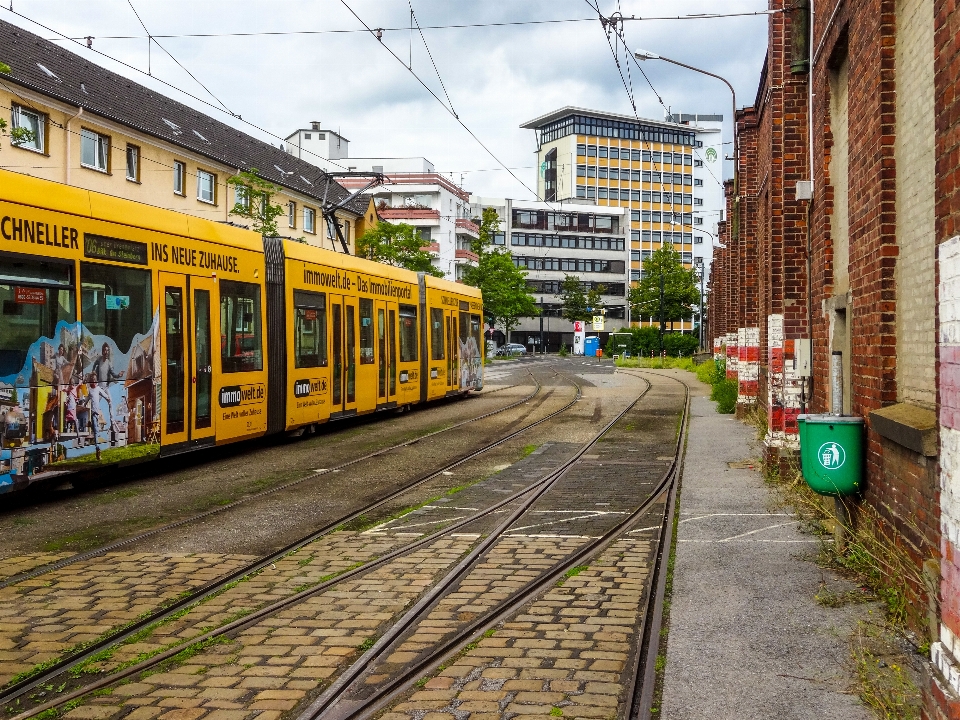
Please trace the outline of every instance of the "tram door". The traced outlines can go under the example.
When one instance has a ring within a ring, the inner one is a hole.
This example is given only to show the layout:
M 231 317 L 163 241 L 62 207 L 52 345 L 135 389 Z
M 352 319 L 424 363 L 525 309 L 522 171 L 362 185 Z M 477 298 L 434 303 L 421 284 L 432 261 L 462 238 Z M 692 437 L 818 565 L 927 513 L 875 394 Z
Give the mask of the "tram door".
M 397 310 L 396 305 L 381 301 L 377 301 L 376 306 L 376 342 L 378 379 L 377 380 L 377 405 L 396 401 L 396 318 Z
M 452 310 L 445 313 L 445 333 L 447 366 L 446 371 L 448 391 L 459 389 L 459 345 L 457 332 L 458 313 Z
M 219 326 L 218 306 L 215 300 L 215 285 L 211 279 L 161 272 L 160 279 L 162 306 L 161 369 L 161 423 L 160 432 L 163 444 L 168 445 L 211 438 L 216 434 L 213 403 L 213 328 Z
M 357 332 L 357 310 L 356 299 L 337 295 L 330 295 L 330 313 L 332 370 L 331 389 L 332 402 L 331 413 L 345 412 L 356 409 Z

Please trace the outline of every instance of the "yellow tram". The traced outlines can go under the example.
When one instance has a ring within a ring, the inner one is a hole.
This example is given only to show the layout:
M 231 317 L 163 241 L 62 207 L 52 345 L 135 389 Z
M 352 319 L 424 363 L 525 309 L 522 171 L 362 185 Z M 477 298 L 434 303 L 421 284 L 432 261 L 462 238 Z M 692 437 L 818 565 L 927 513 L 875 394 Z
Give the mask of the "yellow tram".
M 278 238 L 264 238 L 250 231 L 35 178 L 0 171 L 0 493 L 76 470 L 129 463 L 273 433 L 296 434 L 330 420 L 423 402 L 482 389 L 482 307 L 479 289 Z

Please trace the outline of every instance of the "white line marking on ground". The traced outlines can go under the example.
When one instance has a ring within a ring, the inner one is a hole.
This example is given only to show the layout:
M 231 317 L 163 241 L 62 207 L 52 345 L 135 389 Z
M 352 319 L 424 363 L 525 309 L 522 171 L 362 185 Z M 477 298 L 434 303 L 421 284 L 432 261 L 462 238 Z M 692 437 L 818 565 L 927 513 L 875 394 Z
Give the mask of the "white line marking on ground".
M 605 511 L 585 511 L 590 514 L 560 519 L 548 522 L 535 524 L 516 528 L 510 532 L 514 532 L 535 528 L 583 519 L 594 519 L 605 515 L 614 514 L 626 514 L 625 512 Z M 570 512 L 568 511 L 554 511 L 557 512 Z
M 711 513 L 709 514 L 691 517 L 681 520 L 680 523 L 684 523 L 692 521 L 715 517 L 795 517 L 790 513 Z
M 643 528 L 632 530 L 627 533 L 628 535 L 631 534 L 651 531 L 654 530 L 658 530 L 662 527 L 658 525 L 659 526 L 654 526 Z
M 727 542 L 763 532 L 769 530 L 792 525 L 799 524 L 799 520 L 794 520 L 790 522 L 777 524 L 757 529 L 719 540 L 718 542 Z

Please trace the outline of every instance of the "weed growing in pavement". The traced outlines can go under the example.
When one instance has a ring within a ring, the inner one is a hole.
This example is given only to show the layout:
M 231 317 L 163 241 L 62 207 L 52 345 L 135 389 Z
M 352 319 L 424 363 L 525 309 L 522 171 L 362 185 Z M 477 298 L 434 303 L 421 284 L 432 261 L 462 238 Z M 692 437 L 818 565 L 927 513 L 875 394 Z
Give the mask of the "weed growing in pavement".
M 550 712 L 550 716 L 558 717 L 563 715 L 562 709 L 556 706 L 552 706 Z
M 355 648 L 362 653 L 367 651 L 371 649 L 374 645 L 377 639 L 371 636 L 364 639 L 364 641 Z
M 495 628 L 490 628 L 484 632 L 483 637 L 486 638 L 492 637 L 495 634 L 496 630 Z
M 856 667 L 858 695 L 863 702 L 885 720 L 915 720 L 920 717 L 921 707 L 920 692 L 912 676 L 915 672 L 907 664 L 911 658 L 895 648 L 895 644 L 886 636 L 892 634 L 893 628 L 860 622 L 851 641 L 851 653 Z
M 525 445 L 522 451 L 522 457 L 526 457 L 533 453 L 538 447 L 536 444 Z
M 416 688 L 420 689 L 424 687 L 430 679 L 429 676 L 425 676 L 416 681 L 415 686 Z
M 557 581 L 556 586 L 560 587 L 564 585 L 565 581 L 570 578 L 574 577 L 578 575 L 585 570 L 589 569 L 589 565 L 581 565 L 568 569 L 564 574 L 563 578 Z

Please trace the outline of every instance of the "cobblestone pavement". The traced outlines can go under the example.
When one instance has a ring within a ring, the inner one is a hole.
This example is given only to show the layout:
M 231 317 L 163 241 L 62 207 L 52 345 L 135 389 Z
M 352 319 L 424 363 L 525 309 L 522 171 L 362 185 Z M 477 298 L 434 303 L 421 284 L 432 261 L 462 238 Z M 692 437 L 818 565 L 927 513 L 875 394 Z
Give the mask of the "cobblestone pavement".
M 67 712 L 66 717 L 78 720 L 125 718 L 132 720 L 197 720 L 205 715 L 212 720 L 276 719 L 282 712 L 291 710 L 322 682 L 355 656 L 377 633 L 379 628 L 391 621 L 476 542 L 476 534 L 440 539 L 414 553 L 402 557 L 358 579 L 345 581 L 331 590 L 296 605 L 190 657 L 183 657 L 174 668 L 144 675 Z M 378 543 L 382 552 L 388 539 L 381 537 L 361 542 Z M 342 540 L 357 542 L 357 535 L 348 532 Z
M 135 620 L 139 615 L 175 598 L 182 592 L 202 585 L 250 560 L 242 556 L 188 555 L 159 556 L 147 554 L 114 553 L 83 563 L 79 563 L 0 590 L 0 685 L 15 675 L 58 656 L 75 645 L 92 641 L 108 630 Z M 51 555 L 46 561 L 59 558 Z
M 42 566 L 47 565 L 72 556 L 75 553 L 69 552 L 54 553 L 50 552 L 40 552 L 4 558 L 0 567 L 0 581 L 13 576 L 30 571 Z
M 157 668 L 88 698 L 65 714 L 75 720 L 276 720 L 309 702 L 479 540 L 498 516 L 444 538 L 359 577 L 348 580 L 231 636 L 186 652 Z M 568 717 L 604 717 L 615 713 L 645 586 L 652 541 L 635 534 L 619 541 L 588 567 L 545 594 L 390 711 L 391 716 L 424 720 L 435 717 L 479 718 L 562 713 Z M 451 496 L 441 497 L 414 512 L 364 532 L 342 531 L 326 536 L 101 658 L 85 670 L 109 671 L 176 643 L 186 642 L 215 627 L 377 557 L 521 488 L 567 458 L 585 437 L 584 419 L 591 419 L 594 428 L 629 400 L 639 384 L 637 380 L 590 372 L 587 395 L 561 428 L 547 432 L 574 442 L 546 442 L 526 458 Z M 637 500 L 641 487 L 607 486 L 613 505 L 586 481 L 605 457 L 602 452 L 564 486 L 561 500 L 537 504 L 532 519 L 501 539 L 451 595 L 446 596 L 386 662 L 398 666 L 467 621 L 483 613 L 613 523 Z M 11 648 L 25 653 L 39 631 L 49 639 L 48 658 L 84 639 L 83 629 L 104 631 L 87 617 L 69 615 L 54 603 L 77 603 L 104 625 L 120 623 L 142 612 L 146 597 L 153 608 L 168 586 L 173 594 L 226 573 L 250 557 L 223 554 L 137 554 L 122 588 L 107 588 L 97 581 L 97 560 L 61 570 L 0 592 L 0 644 L 25 591 L 39 614 L 27 627 L 9 627 Z M 670 435 L 674 424 L 665 399 L 651 396 L 652 425 Z M 37 647 L 34 653 L 11 658 L 17 673 L 42 660 Z M 646 469 L 658 475 L 665 459 L 653 456 L 646 459 Z M 50 598 L 47 616 L 33 597 Z M 138 588 L 150 582 L 156 586 L 138 598 Z M 124 606 L 111 609 L 112 597 L 123 596 Z M 71 578 L 69 570 L 82 573 L 83 583 Z
M 654 546 L 650 540 L 628 537 L 613 544 L 588 567 L 554 588 L 470 649 L 379 718 L 385 720 L 505 720 L 518 716 L 539 720 L 561 715 L 567 718 L 615 718 L 626 681 L 625 672 L 639 629 L 639 614 L 648 579 L 648 565 Z M 543 538 L 530 538 L 533 543 L 543 543 Z

